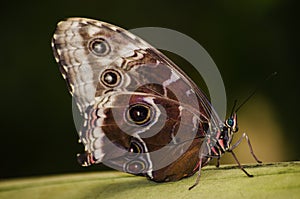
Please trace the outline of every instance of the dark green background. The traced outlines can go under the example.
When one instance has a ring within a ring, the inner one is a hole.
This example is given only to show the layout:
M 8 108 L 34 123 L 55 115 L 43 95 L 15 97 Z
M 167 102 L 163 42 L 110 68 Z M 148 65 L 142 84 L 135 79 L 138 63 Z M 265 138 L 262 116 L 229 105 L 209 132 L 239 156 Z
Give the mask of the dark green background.
M 277 77 L 266 83 L 259 92 L 271 103 L 282 129 L 282 136 L 287 144 L 288 152 L 282 160 L 299 160 L 299 111 L 299 55 L 299 5 L 298 1 L 274 0 L 221 1 L 193 1 L 199 3 L 192 3 L 188 1 L 121 1 L 77 0 L 67 1 L 54 0 L 50 1 L 6 1 L 1 3 L 1 54 L 1 163 L 0 178 L 94 170 L 100 168 L 83 169 L 77 163 L 75 154 L 83 150 L 77 142 L 78 138 L 73 123 L 71 108 L 71 98 L 52 55 L 50 43 L 57 21 L 72 16 L 93 18 L 112 23 L 127 29 L 148 26 L 153 26 L 173 29 L 188 35 L 197 41 L 207 50 L 218 66 L 224 80 L 228 97 L 228 105 L 231 106 L 235 98 L 242 99 L 262 80 L 272 72 L 278 71 Z M 271 134 L 268 139 L 273 139 Z

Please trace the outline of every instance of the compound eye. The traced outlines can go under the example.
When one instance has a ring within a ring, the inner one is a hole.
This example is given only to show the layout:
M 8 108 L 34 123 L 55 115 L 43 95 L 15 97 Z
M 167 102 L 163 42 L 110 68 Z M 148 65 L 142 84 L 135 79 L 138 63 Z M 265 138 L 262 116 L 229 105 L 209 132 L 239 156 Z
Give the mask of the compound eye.
M 235 119 L 234 118 L 230 118 L 225 121 L 227 122 L 225 122 L 227 127 L 231 129 L 231 131 L 235 133 L 236 132 L 238 131 L 238 127 Z
M 132 105 L 128 108 L 127 115 L 127 120 L 137 125 L 143 125 L 149 122 L 151 118 L 152 114 L 152 110 L 151 107 L 145 104 L 134 104 L 136 105 Z
M 111 49 L 108 43 L 105 39 L 101 38 L 96 38 L 92 40 L 91 40 L 88 45 L 90 51 L 97 56 L 104 56 L 108 54 L 111 50 Z
M 234 123 L 234 120 L 231 118 L 229 118 L 226 122 L 226 123 L 229 127 L 233 127 Z

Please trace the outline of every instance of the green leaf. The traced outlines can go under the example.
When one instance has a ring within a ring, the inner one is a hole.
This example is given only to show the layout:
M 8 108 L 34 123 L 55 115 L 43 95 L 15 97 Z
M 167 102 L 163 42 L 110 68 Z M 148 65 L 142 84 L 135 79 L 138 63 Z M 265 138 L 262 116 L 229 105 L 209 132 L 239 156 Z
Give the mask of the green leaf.
M 83 174 L 75 174 L 39 177 L 21 179 L 5 180 L 0 181 L 0 198 L 4 198 L 11 199 L 15 198 L 19 199 L 54 198 L 123 198 L 137 199 L 158 198 L 185 198 L 189 199 L 210 198 L 271 198 L 300 198 L 300 162 L 286 162 L 282 163 L 273 163 L 260 165 L 251 165 L 245 166 L 246 170 L 256 177 L 249 178 L 235 166 L 221 166 L 219 169 L 212 166 L 204 167 L 199 185 L 190 191 L 188 189 L 195 181 L 197 175 L 177 182 L 161 183 L 152 182 L 143 177 L 138 177 L 119 172 L 102 172 Z

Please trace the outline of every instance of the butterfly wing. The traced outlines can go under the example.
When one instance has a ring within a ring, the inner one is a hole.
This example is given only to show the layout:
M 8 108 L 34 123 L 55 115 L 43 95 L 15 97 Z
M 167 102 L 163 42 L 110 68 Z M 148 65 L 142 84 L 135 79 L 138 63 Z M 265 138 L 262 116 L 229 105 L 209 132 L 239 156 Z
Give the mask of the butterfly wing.
M 202 91 L 170 60 L 150 45 L 126 30 L 107 23 L 89 19 L 79 18 L 71 18 L 59 23 L 53 37 L 52 44 L 55 57 L 60 66 L 60 70 L 67 83 L 70 93 L 74 98 L 84 119 L 83 125 L 79 133 L 80 139 L 86 147 L 86 153 L 81 158 L 84 164 L 90 164 L 102 162 L 116 169 L 135 174 L 143 174 L 157 181 L 165 181 L 176 180 L 194 173 L 196 165 L 199 160 L 198 155 L 203 138 L 212 127 L 220 125 L 220 121 Z

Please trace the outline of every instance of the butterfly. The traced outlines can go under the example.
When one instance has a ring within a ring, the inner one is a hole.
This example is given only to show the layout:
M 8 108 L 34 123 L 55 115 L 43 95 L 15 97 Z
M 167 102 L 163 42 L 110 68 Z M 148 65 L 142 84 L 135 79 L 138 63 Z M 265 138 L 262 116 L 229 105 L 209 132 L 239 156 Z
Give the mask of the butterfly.
M 234 110 L 226 121 L 222 121 L 203 92 L 198 87 L 182 70 L 162 53 L 143 40 L 128 31 L 108 23 L 86 18 L 70 18 L 58 23 L 52 41 L 52 48 L 61 73 L 67 84 L 68 88 L 76 103 L 83 121 L 79 133 L 79 140 L 85 147 L 84 153 L 78 155 L 78 161 L 84 166 L 101 163 L 118 170 L 136 175 L 145 176 L 153 181 L 160 182 L 176 181 L 191 176 L 198 171 L 198 176 L 196 182 L 190 189 L 197 185 L 199 181 L 201 168 L 206 165 L 214 158 L 218 160 L 226 151 L 231 152 L 240 167 L 248 176 L 253 176 L 245 172 L 232 150 L 246 137 L 253 157 L 260 162 L 254 154 L 248 136 L 244 133 L 235 145 L 231 145 L 233 134 L 238 131 L 237 116 Z

